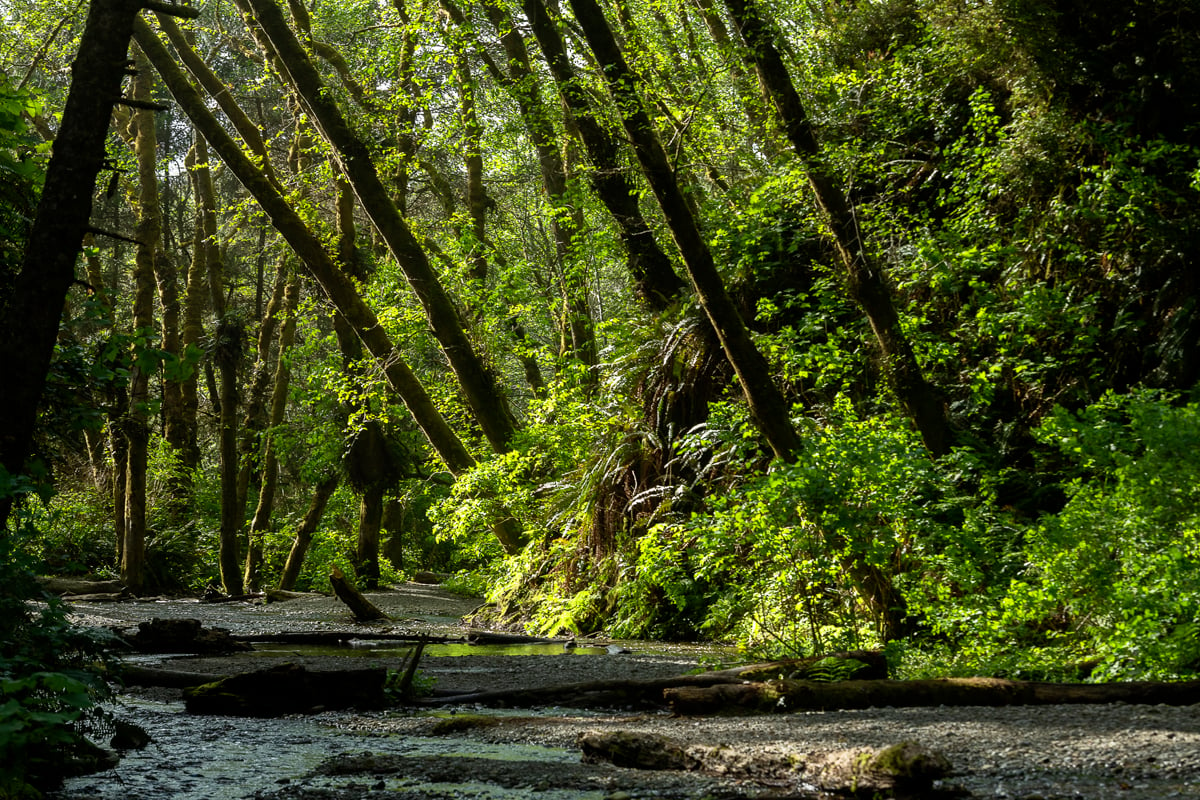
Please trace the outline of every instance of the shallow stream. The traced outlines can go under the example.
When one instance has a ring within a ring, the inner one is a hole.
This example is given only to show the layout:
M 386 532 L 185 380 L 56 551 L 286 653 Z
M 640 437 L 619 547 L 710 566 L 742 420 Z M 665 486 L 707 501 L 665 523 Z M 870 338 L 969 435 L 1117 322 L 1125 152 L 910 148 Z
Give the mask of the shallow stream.
M 551 764 L 579 762 L 579 752 L 524 744 L 491 744 L 455 739 L 360 734 L 337 726 L 338 714 L 272 719 L 255 719 L 186 715 L 181 701 L 168 703 L 125 698 L 114 709 L 123 718 L 143 726 L 154 739 L 145 750 L 127 752 L 116 770 L 68 780 L 61 791 L 52 796 L 61 800 L 237 800 L 262 796 L 293 784 L 302 784 L 306 791 L 329 790 L 351 794 L 358 788 L 392 792 L 416 788 L 412 778 L 380 777 L 364 785 L 363 776 L 312 775 L 313 770 L 332 756 L 365 753 L 381 756 L 493 759 Z M 477 798 L 507 798 L 523 796 L 526 791 L 473 782 L 465 777 L 460 785 L 440 783 L 438 789 Z M 561 797 L 588 797 L 574 790 Z M 539 797 L 554 800 L 557 793 L 539 793 Z

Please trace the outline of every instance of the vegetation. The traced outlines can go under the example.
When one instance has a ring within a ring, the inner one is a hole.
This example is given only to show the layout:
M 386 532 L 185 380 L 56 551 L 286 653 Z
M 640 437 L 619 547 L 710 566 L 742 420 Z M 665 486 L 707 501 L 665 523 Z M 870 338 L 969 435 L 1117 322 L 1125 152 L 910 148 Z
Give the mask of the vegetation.
M 886 646 L 907 674 L 982 674 L 1098 680 L 1193 677 L 1200 671 L 1200 304 L 1196 281 L 1200 241 L 1200 11 L 1193 2 L 1067 3 L 1044 0 L 715 0 L 290 2 L 205 4 L 194 22 L 146 12 L 134 26 L 140 106 L 115 105 L 91 221 L 69 292 L 29 451 L 3 456 L 38 487 L 8 519 L 6 563 L 34 555 L 56 572 L 120 577 L 143 593 L 196 591 L 216 583 L 232 594 L 273 583 L 321 590 L 334 565 L 371 585 L 430 568 L 489 595 L 495 618 L 541 631 L 730 640 L 760 655 Z M 10 319 L 45 151 L 58 128 L 85 8 L 0 3 L 1 304 Z

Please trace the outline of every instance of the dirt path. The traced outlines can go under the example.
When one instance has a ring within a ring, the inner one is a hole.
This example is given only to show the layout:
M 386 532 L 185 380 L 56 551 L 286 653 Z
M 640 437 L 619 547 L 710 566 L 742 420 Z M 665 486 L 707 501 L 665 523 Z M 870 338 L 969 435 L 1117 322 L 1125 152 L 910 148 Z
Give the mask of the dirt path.
M 729 771 L 723 775 L 644 771 L 579 763 L 579 734 L 620 730 L 661 734 L 689 746 L 725 746 L 746 758 L 804 758 L 854 747 L 880 747 L 911 739 L 946 755 L 954 772 L 945 785 L 982 798 L 1200 798 L 1200 707 L 1136 706 L 1056 706 L 1029 708 L 878 709 L 741 718 L 690 719 L 625 712 L 585 713 L 554 708 L 520 713 L 458 707 L 436 712 L 327 713 L 314 717 L 267 721 L 187 717 L 166 689 L 134 699 L 130 712 L 156 735 L 160 743 L 132 757 L 113 776 L 76 780 L 62 797 L 77 800 L 152 796 L 318 800 L 450 797 L 626 798 L 631 797 L 820 797 L 800 773 L 763 780 Z M 336 599 L 310 598 L 272 606 L 179 602 L 76 605 L 78 622 L 122 628 L 152 617 L 194 617 L 240 634 L 326 630 L 392 630 L 455 637 L 467 633 L 458 620 L 478 604 L 433 587 L 410 584 L 369 597 L 397 620 L 388 624 L 356 628 Z M 421 668 L 441 689 L 458 690 L 542 686 L 592 679 L 659 677 L 687 671 L 705 654 L 701 649 L 634 645 L 630 654 L 586 654 L 554 645 L 536 653 L 510 654 L 496 650 L 430 653 Z M 356 658 L 279 647 L 250 656 L 180 659 L 171 666 L 215 673 L 287 659 L 323 668 L 398 657 L 384 648 L 358 648 Z

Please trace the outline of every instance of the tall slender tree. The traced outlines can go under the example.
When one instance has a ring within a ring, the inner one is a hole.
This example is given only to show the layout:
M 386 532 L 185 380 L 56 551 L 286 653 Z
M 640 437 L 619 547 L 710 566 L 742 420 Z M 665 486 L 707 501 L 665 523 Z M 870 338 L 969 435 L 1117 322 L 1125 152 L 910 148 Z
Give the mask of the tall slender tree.
M 603 12 L 596 0 L 570 0 L 575 18 L 600 66 L 640 165 L 655 195 L 681 254 L 701 305 L 718 335 L 722 348 L 735 371 L 755 422 L 777 457 L 788 462 L 799 454 L 799 442 L 790 420 L 790 406 L 772 380 L 768 364 L 756 347 L 737 309 L 727 292 L 710 250 L 679 184 L 674 170 L 639 93 L 640 81 L 629 67 Z
M 154 326 L 154 305 L 155 265 L 160 255 L 162 213 L 159 198 L 157 125 L 151 101 L 154 75 L 149 63 L 139 51 L 135 63 L 135 75 L 132 88 L 133 99 L 145 107 L 135 110 L 131 120 L 132 137 L 137 165 L 138 187 L 137 201 L 138 219 L 136 238 L 132 324 L 135 344 L 131 356 L 128 395 L 129 404 L 121 423 L 122 432 L 126 440 L 125 521 L 120 572 L 122 581 L 134 592 L 140 591 L 144 582 L 147 503 L 146 490 L 149 438 L 149 382 L 155 363 L 145 356 L 150 344 L 148 338 Z
M 334 150 L 362 206 L 408 280 L 453 371 L 469 407 L 492 447 L 501 452 L 509 450 L 517 426 L 505 394 L 470 340 L 460 313 L 436 274 L 427 255 L 400 214 L 376 170 L 370 151 L 348 123 L 274 0 L 244 0 L 279 57 L 280 65 L 314 123 Z
M 788 139 L 803 164 L 818 204 L 828 219 L 838 253 L 845 269 L 850 293 L 866 315 L 879 347 L 886 378 L 932 454 L 939 456 L 947 453 L 953 440 L 953 432 L 942 400 L 923 374 L 907 335 L 903 331 L 884 269 L 871 254 L 870 246 L 864 239 L 858 219 L 845 193 L 821 156 L 821 149 L 806 112 L 756 0 L 726 0 L 726 5 L 752 57 L 762 86 L 770 98 Z

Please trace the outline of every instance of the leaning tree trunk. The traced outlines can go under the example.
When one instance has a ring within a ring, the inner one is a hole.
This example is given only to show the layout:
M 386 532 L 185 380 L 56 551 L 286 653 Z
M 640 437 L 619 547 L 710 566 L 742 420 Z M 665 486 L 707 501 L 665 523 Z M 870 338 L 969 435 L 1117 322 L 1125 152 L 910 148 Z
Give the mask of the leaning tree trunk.
M 330 301 L 344 316 L 384 371 L 389 383 L 401 398 L 435 451 L 452 473 L 461 474 L 475 465 L 475 460 L 437 409 L 428 393 L 397 351 L 376 316 L 363 301 L 350 279 L 343 275 L 320 241 L 309 229 L 272 180 L 254 165 L 238 143 L 234 141 L 208 109 L 203 99 L 191 85 L 149 27 L 140 21 L 135 30 L 136 39 L 150 57 L 179 105 L 218 153 L 228 167 L 253 196 L 320 285 Z
M 140 19 L 134 29 L 137 40 L 155 65 L 172 95 L 197 128 L 214 148 L 231 171 L 256 200 L 278 230 L 320 285 L 332 305 L 344 316 L 383 371 L 390 385 L 405 404 L 432 447 L 453 474 L 460 475 L 475 466 L 474 458 L 438 410 L 424 387 L 396 349 L 377 317 L 365 303 L 351 280 L 340 271 L 320 240 L 313 234 L 273 181 L 257 167 L 217 120 L 150 28 Z M 523 533 L 513 519 L 505 517 L 492 526 L 497 539 L 508 552 L 517 552 L 524 544 Z
M 340 482 L 340 475 L 335 472 L 318 484 L 305 515 L 297 531 L 280 579 L 279 590 L 290 591 L 294 588 L 302 568 L 304 559 L 313 536 L 320 523 L 329 500 Z
M 106 138 L 113 106 L 120 99 L 132 26 L 140 10 L 150 4 L 149 0 L 92 0 L 72 70 L 73 77 L 36 214 L 21 263 L 0 323 L 0 402 L 0 465 L 12 475 L 22 474 L 31 447 L 37 413 L 58 334 L 59 324 L 66 296 L 75 279 L 75 264 L 89 221 L 96 178 L 104 163 Z M 196 18 L 198 10 L 155 3 L 166 13 Z M 6 527 L 13 497 L 0 497 L 0 531 Z
M 555 116 L 542 100 L 536 77 L 532 70 L 524 38 L 514 24 L 510 13 L 496 0 L 488 0 L 484 5 L 485 12 L 496 30 L 507 57 L 508 74 L 505 82 L 517 103 L 527 132 L 537 154 L 544 189 L 552 210 L 550 221 L 561 280 L 565 326 L 575 357 L 589 366 L 595 366 L 598 357 L 593 320 L 579 253 L 579 238 L 583 228 L 582 209 L 568 196 L 568 171 L 558 144 L 553 122 Z
M 785 461 L 792 461 L 799 453 L 799 440 L 790 421 L 790 406 L 772 380 L 768 363 L 754 344 L 736 307 L 726 291 L 710 250 L 677 181 L 677 177 L 639 94 L 639 80 L 629 67 L 608 23 L 596 0 L 569 0 L 575 17 L 602 69 L 642 170 L 653 191 L 679 249 L 701 305 L 716 331 L 722 347 L 738 377 L 755 423 L 778 458 Z
M 883 268 L 872 259 L 849 200 L 821 158 L 821 151 L 802 103 L 774 41 L 761 16 L 756 0 L 724 0 L 753 58 L 762 85 L 771 98 L 789 141 L 802 161 L 818 203 L 828 219 L 840 258 L 846 270 L 850 292 L 867 317 L 879 346 L 886 378 L 933 455 L 939 456 L 949 452 L 953 436 L 943 402 L 924 376 L 908 339 L 902 329 Z
M 670 259 L 662 250 L 640 209 L 637 192 L 620 161 L 619 141 L 598 123 L 586 90 L 576 75 L 557 26 L 550 16 L 543 0 L 523 0 L 524 12 L 559 88 L 561 99 L 574 118 L 575 126 L 595 169 L 592 175 L 592 187 L 617 224 L 621 239 L 628 255 L 628 265 L 637 293 L 651 308 L 664 311 L 687 287 L 676 273 Z
M 510 450 L 516 423 L 501 387 L 476 352 L 457 309 L 441 283 L 426 254 L 401 216 L 377 173 L 371 154 L 365 144 L 349 126 L 277 5 L 271 0 L 244 0 L 253 10 L 255 20 L 270 40 L 293 87 L 316 125 L 333 148 L 364 209 L 399 265 L 424 310 L 430 326 L 454 372 L 465 399 L 488 441 L 498 453 Z

